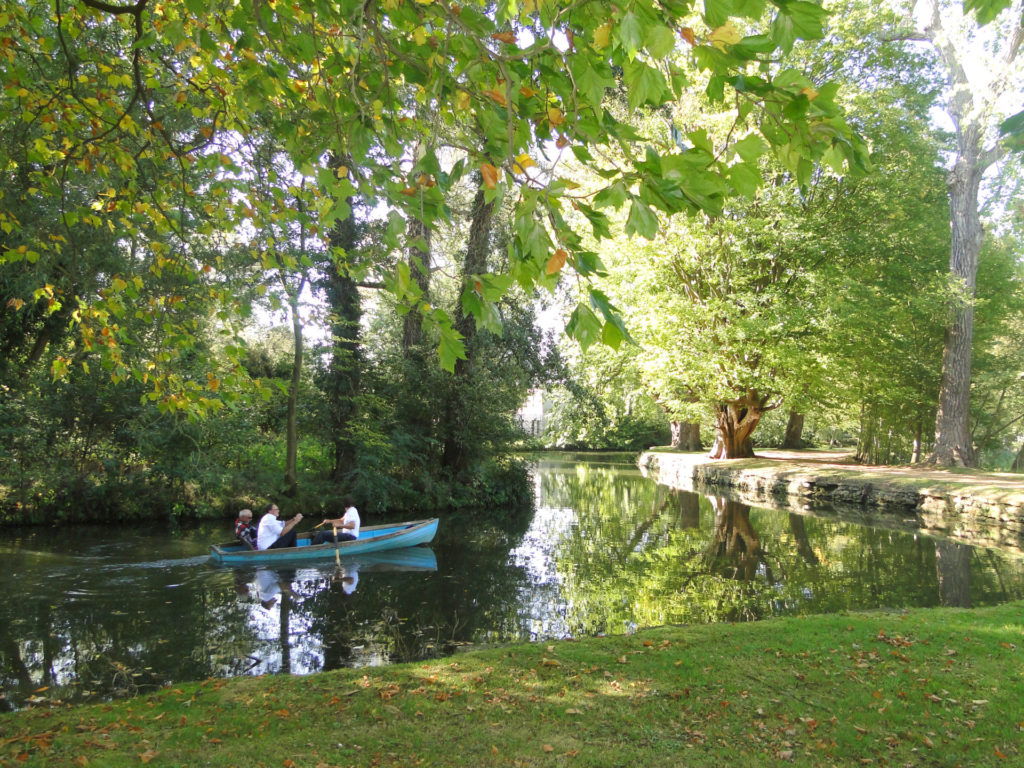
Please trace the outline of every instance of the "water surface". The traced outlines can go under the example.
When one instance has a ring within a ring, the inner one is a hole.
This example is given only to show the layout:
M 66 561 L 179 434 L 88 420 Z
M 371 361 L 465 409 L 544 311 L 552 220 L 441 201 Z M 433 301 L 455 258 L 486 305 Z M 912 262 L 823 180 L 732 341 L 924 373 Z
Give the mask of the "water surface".
M 75 701 L 131 694 L 176 682 L 222 676 L 309 672 L 431 658 L 467 645 L 629 632 L 651 625 L 745 620 L 846 610 L 944 605 L 981 606 L 1024 597 L 1024 561 L 1010 554 L 927 537 L 896 515 L 879 515 L 878 527 L 843 521 L 834 515 L 814 517 L 754 508 L 724 499 L 670 490 L 642 477 L 628 456 L 540 458 L 534 470 L 537 508 L 525 532 L 504 532 L 489 526 L 466 528 L 442 517 L 440 536 L 429 548 L 286 570 L 221 568 L 208 563 L 209 543 L 225 540 L 231 521 L 185 529 L 66 527 L 0 532 L 0 587 L 7 598 L 0 606 L 0 709 L 54 701 Z

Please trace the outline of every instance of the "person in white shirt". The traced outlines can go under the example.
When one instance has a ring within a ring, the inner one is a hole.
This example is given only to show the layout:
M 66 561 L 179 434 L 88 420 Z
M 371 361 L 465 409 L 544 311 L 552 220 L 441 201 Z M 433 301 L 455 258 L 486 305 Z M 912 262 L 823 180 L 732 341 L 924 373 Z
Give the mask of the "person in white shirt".
M 300 512 L 286 522 L 278 520 L 279 510 L 275 504 L 271 503 L 266 508 L 265 512 L 260 521 L 257 534 L 257 549 L 263 550 L 296 546 L 296 532 L 292 529 L 304 518 Z
M 312 545 L 346 541 L 358 539 L 361 522 L 358 511 L 354 505 L 354 501 L 349 497 L 345 497 L 342 502 L 345 510 L 342 517 L 334 519 L 324 519 L 322 525 L 330 525 L 332 529 L 317 533 L 311 542 Z

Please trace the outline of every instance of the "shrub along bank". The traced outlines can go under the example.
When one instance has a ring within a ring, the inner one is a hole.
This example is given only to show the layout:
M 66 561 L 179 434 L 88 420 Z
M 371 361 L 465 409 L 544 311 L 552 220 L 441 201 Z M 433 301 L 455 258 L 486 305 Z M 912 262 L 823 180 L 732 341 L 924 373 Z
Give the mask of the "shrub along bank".
M 932 609 L 775 619 L 751 624 L 665 627 L 626 636 L 491 648 L 429 662 L 324 673 L 306 677 L 273 676 L 173 685 L 151 695 L 104 704 L 33 709 L 0 716 L 0 766 L 257 766 L 295 768 L 347 766 L 679 766 L 772 765 L 1007 766 L 1024 764 L 1024 602 L 983 609 Z

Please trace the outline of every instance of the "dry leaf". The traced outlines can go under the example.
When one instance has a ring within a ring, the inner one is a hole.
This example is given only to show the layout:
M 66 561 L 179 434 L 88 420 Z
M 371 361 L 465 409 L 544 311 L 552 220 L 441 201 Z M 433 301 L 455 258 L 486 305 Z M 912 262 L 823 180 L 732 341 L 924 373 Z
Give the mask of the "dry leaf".
M 144 764 L 148 763 L 155 757 L 159 754 L 156 750 L 151 749 L 139 755 L 140 760 Z
M 484 184 L 486 188 L 491 190 L 495 189 L 498 181 L 498 171 L 496 167 L 488 163 L 482 163 L 480 169 Z
M 565 710 L 566 715 L 567 714 L 574 715 L 579 715 L 583 714 L 581 710 L 574 708 L 570 708 Z
M 568 257 L 568 253 L 563 249 L 558 249 L 549 260 L 545 270 L 547 275 L 552 275 L 558 273 L 564 266 Z
M 541 749 L 545 752 L 549 752 L 549 753 L 554 751 L 554 747 L 552 745 L 548 744 L 544 744 Z

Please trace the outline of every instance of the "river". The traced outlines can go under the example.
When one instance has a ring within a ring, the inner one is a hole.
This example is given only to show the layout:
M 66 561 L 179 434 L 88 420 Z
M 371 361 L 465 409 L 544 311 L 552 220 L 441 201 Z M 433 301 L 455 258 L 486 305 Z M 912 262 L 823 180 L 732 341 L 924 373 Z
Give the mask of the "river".
M 548 454 L 534 463 L 536 512 L 518 532 L 460 526 L 442 516 L 440 536 L 431 546 L 402 553 L 279 571 L 214 567 L 208 560 L 209 545 L 229 537 L 231 520 L 188 527 L 53 527 L 0 531 L 1 587 L 6 598 L 0 606 L 0 709 L 130 695 L 183 681 L 256 674 L 301 674 L 342 667 L 363 667 L 435 657 L 474 645 L 625 633 L 652 625 L 754 620 L 774 616 L 936 605 L 978 606 L 1024 598 L 1024 560 L 1013 554 L 927 537 L 894 515 L 877 528 L 831 516 L 806 516 L 755 508 L 720 498 L 670 490 L 641 476 L 631 455 L 574 457 Z

